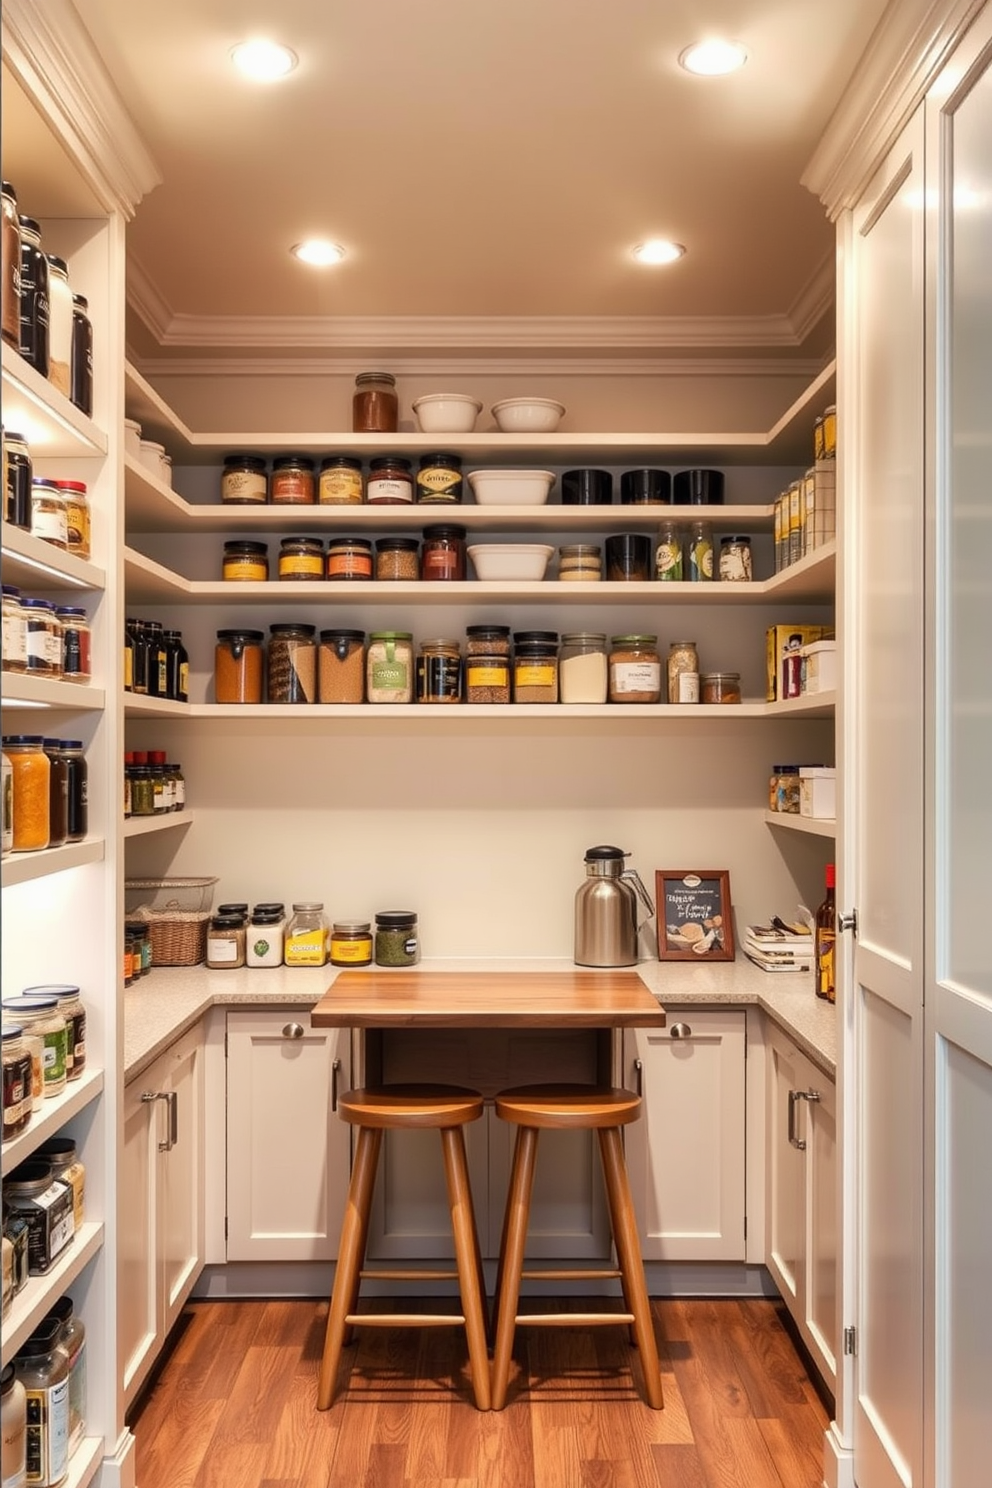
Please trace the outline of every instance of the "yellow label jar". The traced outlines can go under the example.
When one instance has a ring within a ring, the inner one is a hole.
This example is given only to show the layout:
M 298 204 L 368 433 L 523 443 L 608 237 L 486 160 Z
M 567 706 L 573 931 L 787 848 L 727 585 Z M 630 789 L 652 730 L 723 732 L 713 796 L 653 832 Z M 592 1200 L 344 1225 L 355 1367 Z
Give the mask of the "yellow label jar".
M 280 580 L 299 581 L 322 580 L 324 576 L 324 553 L 323 544 L 320 539 L 303 537 L 288 537 L 281 540 L 278 564 L 278 575 Z
M 328 924 L 323 912 L 323 904 L 319 902 L 293 903 L 293 913 L 286 930 L 284 953 L 285 965 L 290 966 L 322 966 L 327 962 L 328 946 Z
M 224 546 L 222 576 L 224 581 L 247 582 L 266 582 L 269 576 L 268 547 L 265 542 L 237 541 L 225 541 Z
M 319 480 L 319 504 L 361 504 L 364 498 L 361 461 L 352 457 L 340 456 L 328 456 L 321 461 Z
M 371 922 L 346 920 L 333 923 L 330 937 L 329 960 L 332 965 L 347 967 L 358 967 L 370 965 L 372 961 L 373 943 L 371 932 Z

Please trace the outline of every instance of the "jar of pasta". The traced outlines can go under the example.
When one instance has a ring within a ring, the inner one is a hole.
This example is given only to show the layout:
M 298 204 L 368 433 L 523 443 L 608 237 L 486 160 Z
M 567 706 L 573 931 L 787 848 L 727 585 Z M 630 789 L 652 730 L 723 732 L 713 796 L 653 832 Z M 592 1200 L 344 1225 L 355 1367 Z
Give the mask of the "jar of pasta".
M 306 704 L 315 702 L 317 697 L 316 679 L 317 657 L 316 626 L 293 622 L 269 625 L 270 635 L 268 658 L 268 702 L 278 704 Z
M 226 629 L 216 632 L 215 663 L 215 697 L 217 702 L 227 704 L 239 703 L 256 704 L 262 702 L 262 668 L 264 633 L 258 630 Z
M 612 636 L 609 660 L 609 702 L 623 704 L 660 702 L 661 694 L 661 665 L 657 645 L 657 636 L 651 635 Z
M 2 750 L 12 764 L 13 852 L 42 851 L 50 845 L 50 762 L 43 748 L 43 736 L 11 735 L 2 738 Z

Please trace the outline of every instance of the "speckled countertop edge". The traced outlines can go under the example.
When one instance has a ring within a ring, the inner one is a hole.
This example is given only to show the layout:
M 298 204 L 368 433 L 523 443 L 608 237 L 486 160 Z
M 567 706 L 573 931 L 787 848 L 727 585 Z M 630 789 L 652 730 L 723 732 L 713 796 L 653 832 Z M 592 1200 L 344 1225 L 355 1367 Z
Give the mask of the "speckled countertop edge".
M 201 967 L 159 968 L 124 992 L 124 1081 L 132 1079 L 212 1007 L 313 1007 L 338 974 L 336 968 L 288 968 L 209 971 Z M 634 969 L 665 1008 L 700 1006 L 758 1006 L 788 1033 L 800 1049 L 827 1075 L 836 1076 L 837 1010 L 814 996 L 810 974 L 768 974 L 743 957 L 734 962 L 703 965 L 675 962 L 641 962 Z M 583 970 L 565 959 L 432 960 L 421 961 L 419 970 L 440 972 L 497 971 L 557 972 Z

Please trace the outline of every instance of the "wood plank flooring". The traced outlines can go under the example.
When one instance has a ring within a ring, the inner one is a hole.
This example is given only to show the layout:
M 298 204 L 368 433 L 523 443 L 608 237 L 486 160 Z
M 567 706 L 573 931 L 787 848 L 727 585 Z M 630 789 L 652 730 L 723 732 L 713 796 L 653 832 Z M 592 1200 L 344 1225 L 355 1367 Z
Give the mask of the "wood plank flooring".
M 336 1402 L 326 1414 L 315 1411 L 316 1380 L 328 1304 L 308 1301 L 192 1303 L 186 1310 L 175 1347 L 135 1414 L 138 1488 L 820 1488 L 827 1415 L 782 1324 L 779 1303 L 751 1300 L 654 1300 L 666 1409 L 656 1413 L 645 1406 L 637 1388 L 637 1357 L 624 1328 L 518 1329 L 508 1406 L 500 1413 L 477 1413 L 466 1376 L 464 1335 L 460 1329 L 361 1330 L 342 1360 Z

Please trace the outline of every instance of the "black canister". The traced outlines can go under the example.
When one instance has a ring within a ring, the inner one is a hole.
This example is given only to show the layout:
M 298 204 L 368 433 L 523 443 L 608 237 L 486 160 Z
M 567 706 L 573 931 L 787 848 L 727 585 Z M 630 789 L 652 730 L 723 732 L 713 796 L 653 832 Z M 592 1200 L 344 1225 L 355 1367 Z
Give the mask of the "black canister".
M 40 226 L 34 219 L 22 215 L 19 219 L 21 246 L 20 281 L 20 353 L 41 375 L 47 378 L 49 369 L 49 276 L 47 259 L 41 247 Z
M 684 470 L 676 473 L 673 484 L 674 500 L 676 504 L 722 504 L 724 499 L 724 476 L 722 471 L 701 468 Z
M 608 537 L 605 541 L 606 577 L 607 581 L 646 582 L 651 576 L 652 545 L 651 538 L 643 534 L 624 533 Z
M 610 472 L 598 469 L 579 469 L 565 472 L 562 477 L 562 503 L 567 504 L 611 504 L 613 500 L 613 480 Z
M 621 475 L 621 504 L 668 504 L 671 500 L 671 478 L 668 472 L 658 469 L 645 468 L 625 471 Z
M 4 431 L 4 446 L 6 457 L 6 485 L 3 514 L 4 520 L 26 531 L 30 531 L 32 516 L 32 464 L 28 446 L 23 434 Z
M 88 314 L 88 300 L 80 294 L 72 294 L 72 327 L 70 373 L 70 401 L 87 416 L 92 416 L 93 370 L 93 348 L 92 327 Z

